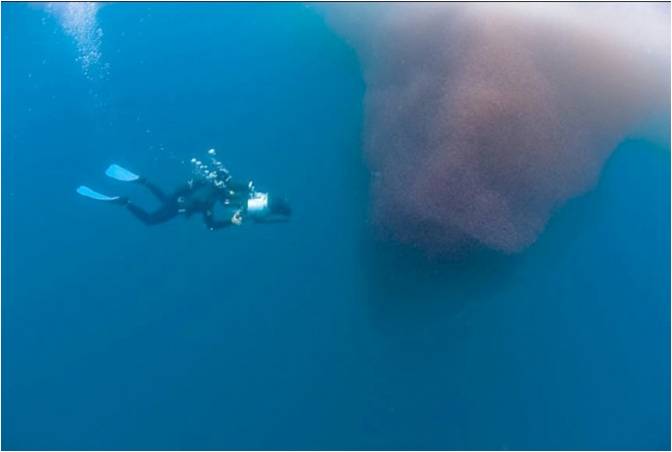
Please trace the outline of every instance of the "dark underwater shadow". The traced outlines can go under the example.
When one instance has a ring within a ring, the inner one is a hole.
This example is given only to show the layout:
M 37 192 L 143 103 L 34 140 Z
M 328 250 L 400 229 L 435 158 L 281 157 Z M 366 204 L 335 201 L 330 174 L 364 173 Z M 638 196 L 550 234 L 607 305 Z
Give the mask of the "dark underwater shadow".
M 367 221 L 362 221 L 355 227 L 358 240 L 356 248 L 359 284 L 362 302 L 370 320 L 380 328 L 405 329 L 422 328 L 440 318 L 450 318 L 458 316 L 469 303 L 478 303 L 495 295 L 510 284 L 519 260 L 518 255 L 509 255 L 489 249 L 475 243 L 469 243 L 449 254 L 431 253 L 382 237 L 376 227 Z M 344 161 L 350 168 L 346 185 L 351 207 L 356 213 L 356 218 L 370 218 L 370 173 L 359 153 L 347 153 Z
M 477 303 L 494 296 L 510 283 L 516 267 L 516 258 L 475 245 L 467 247 L 449 255 L 429 255 L 421 250 L 394 242 L 374 237 L 374 233 L 369 229 L 363 233 L 360 249 L 362 266 L 361 273 L 365 301 L 372 321 L 381 327 L 404 324 L 405 330 L 414 322 L 419 328 L 440 318 L 453 318 L 460 315 L 467 304 Z

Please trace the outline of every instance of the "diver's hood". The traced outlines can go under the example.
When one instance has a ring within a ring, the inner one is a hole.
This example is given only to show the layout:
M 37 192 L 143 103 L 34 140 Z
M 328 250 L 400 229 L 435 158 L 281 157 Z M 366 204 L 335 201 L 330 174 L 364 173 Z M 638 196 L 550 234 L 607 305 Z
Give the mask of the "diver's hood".
M 247 217 L 258 222 L 276 222 L 287 221 L 291 213 L 291 209 L 288 203 L 282 198 L 269 196 L 268 193 L 255 192 L 247 201 Z

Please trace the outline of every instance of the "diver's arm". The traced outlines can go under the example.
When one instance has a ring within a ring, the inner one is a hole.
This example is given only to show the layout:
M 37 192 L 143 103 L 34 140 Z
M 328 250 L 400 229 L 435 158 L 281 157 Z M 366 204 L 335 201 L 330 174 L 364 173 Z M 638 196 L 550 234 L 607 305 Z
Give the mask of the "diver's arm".
M 235 215 L 225 220 L 215 220 L 212 210 L 206 210 L 203 214 L 203 219 L 205 224 L 208 229 L 213 230 L 222 229 L 231 226 L 236 225 L 241 223 L 236 219 L 240 216 Z
M 254 186 L 252 182 L 244 183 L 229 181 L 225 187 L 226 197 L 232 201 L 236 201 L 244 203 L 251 197 L 254 192 Z

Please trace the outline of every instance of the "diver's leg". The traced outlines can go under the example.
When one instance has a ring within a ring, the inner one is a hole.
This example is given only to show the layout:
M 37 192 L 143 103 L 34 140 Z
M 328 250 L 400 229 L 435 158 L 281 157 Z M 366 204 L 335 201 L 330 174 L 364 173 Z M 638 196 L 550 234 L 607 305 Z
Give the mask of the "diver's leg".
M 131 214 L 146 225 L 154 225 L 166 222 L 177 216 L 179 212 L 176 206 L 170 204 L 166 204 L 154 212 L 148 212 L 132 203 L 127 201 L 125 205 Z
M 144 186 L 157 198 L 163 203 L 167 203 L 169 201 L 169 197 L 159 188 L 155 185 L 151 183 L 144 177 L 136 174 L 116 164 L 111 164 L 106 171 L 106 175 L 116 180 L 124 182 L 134 182 Z
M 144 177 L 140 177 L 136 182 L 147 188 L 160 202 L 164 203 L 168 203 L 170 197 L 162 190 L 157 186 L 150 182 Z

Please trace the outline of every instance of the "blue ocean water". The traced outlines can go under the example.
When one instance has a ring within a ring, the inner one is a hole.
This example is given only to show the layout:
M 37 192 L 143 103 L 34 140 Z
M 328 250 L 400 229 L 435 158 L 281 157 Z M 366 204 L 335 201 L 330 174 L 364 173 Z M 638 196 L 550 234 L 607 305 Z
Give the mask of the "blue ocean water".
M 356 53 L 326 25 L 322 15 L 302 4 L 114 4 L 99 9 L 100 61 L 85 73 L 75 40 L 44 7 L 2 3 L 2 445 L 4 449 L 664 449 L 670 448 L 670 146 L 629 138 L 613 153 L 595 190 L 564 205 L 534 246 L 519 255 L 505 256 L 484 251 L 456 261 L 430 261 L 408 249 L 376 241 L 367 220 L 367 174 L 361 153 L 364 84 Z M 80 198 L 73 190 L 82 183 L 109 193 L 128 189 L 105 179 L 103 171 L 112 161 L 124 165 L 169 188 L 189 177 L 188 160 L 214 147 L 234 174 L 291 198 L 295 213 L 291 223 L 209 232 L 196 217 L 147 229 L 119 208 Z

